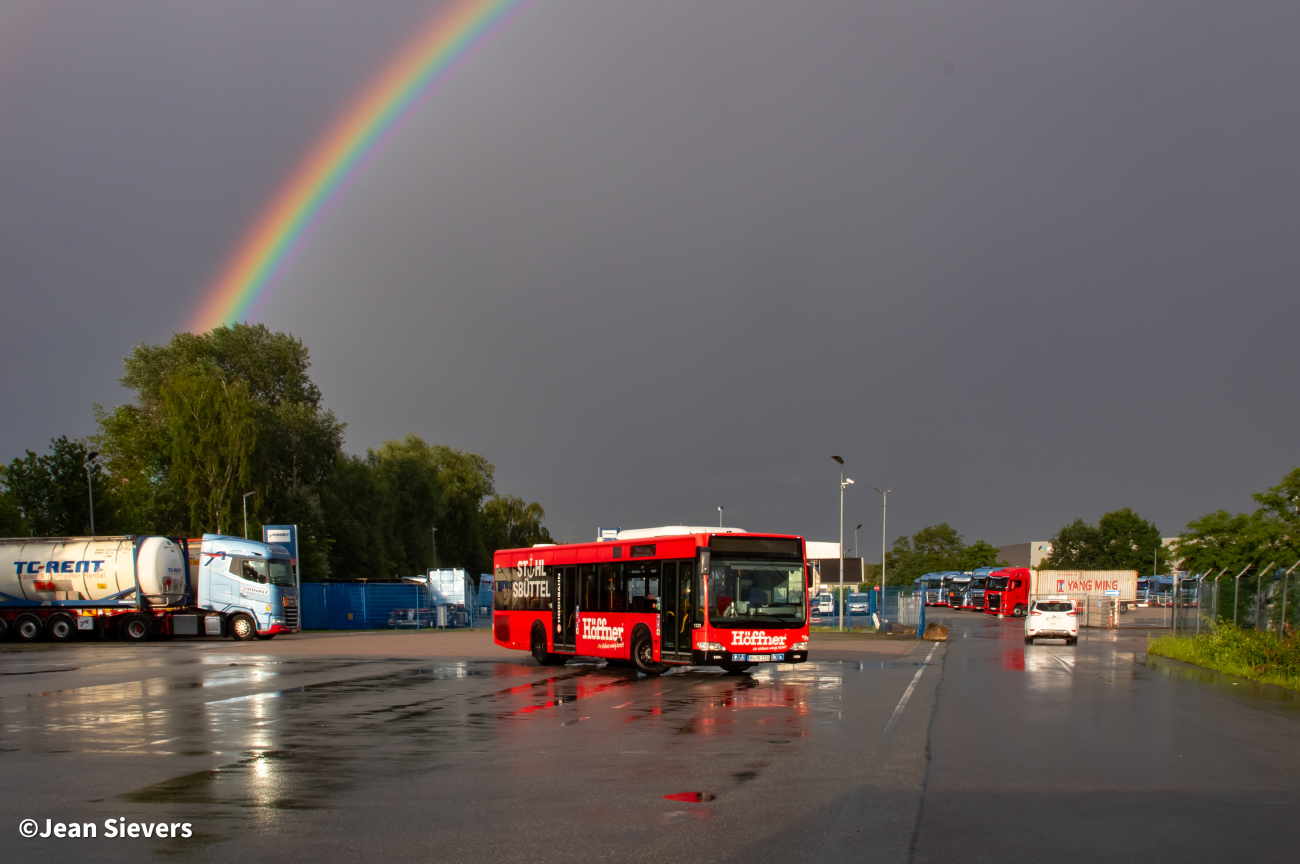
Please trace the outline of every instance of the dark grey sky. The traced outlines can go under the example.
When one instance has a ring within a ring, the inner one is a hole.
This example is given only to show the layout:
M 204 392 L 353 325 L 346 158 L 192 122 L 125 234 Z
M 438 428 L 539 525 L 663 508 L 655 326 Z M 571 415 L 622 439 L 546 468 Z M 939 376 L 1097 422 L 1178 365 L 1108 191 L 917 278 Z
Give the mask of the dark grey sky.
M 709 524 L 722 503 L 730 525 L 834 539 L 838 505 L 834 452 L 849 464 L 848 520 L 878 544 L 880 501 L 866 484 L 902 484 L 890 501 L 890 537 L 939 521 L 998 544 L 1046 537 L 1067 520 L 1131 505 L 1169 534 L 1212 508 L 1238 509 L 1298 463 L 1295 323 L 1300 307 L 1300 50 L 1300 5 L 1289 2 L 828 2 L 541 0 L 464 67 L 354 179 L 270 294 L 258 318 L 307 341 L 326 400 L 349 425 L 347 447 L 356 452 L 410 432 L 490 457 L 502 489 L 544 503 L 555 534 L 593 537 L 596 525 Z M 123 402 L 119 362 L 135 343 L 159 343 L 186 326 L 206 285 L 297 158 L 433 8 L 431 2 L 101 0 L 0 2 L 0 302 L 4 413 L 0 459 L 94 430 L 90 404 Z

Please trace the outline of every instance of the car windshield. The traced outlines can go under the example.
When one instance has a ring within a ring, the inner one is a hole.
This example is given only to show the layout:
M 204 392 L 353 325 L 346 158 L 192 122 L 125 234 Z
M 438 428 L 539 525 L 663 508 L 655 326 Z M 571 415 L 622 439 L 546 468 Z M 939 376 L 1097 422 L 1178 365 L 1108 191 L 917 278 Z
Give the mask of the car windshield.
M 805 573 L 800 561 L 729 559 L 714 555 L 712 559 L 707 587 L 711 626 L 731 628 L 759 626 L 778 627 L 798 627 L 803 625 L 806 615 Z M 830 595 L 821 595 L 822 602 L 830 602 Z
M 987 589 L 998 591 L 1006 589 L 1008 580 L 1009 577 L 988 577 Z
M 1061 602 L 1054 601 L 1050 602 L 1039 602 L 1035 604 L 1035 609 L 1041 612 L 1068 612 L 1073 610 L 1073 603 L 1068 601 Z
M 859 594 L 851 594 L 849 598 L 850 602 L 867 602 L 869 594 Z

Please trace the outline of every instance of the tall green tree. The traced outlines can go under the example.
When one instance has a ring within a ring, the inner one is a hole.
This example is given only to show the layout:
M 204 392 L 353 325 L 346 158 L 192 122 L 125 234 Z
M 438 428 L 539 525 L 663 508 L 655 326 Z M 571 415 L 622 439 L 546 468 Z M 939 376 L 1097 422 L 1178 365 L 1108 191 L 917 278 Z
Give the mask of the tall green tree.
M 1052 539 L 1052 552 L 1041 565 L 1048 569 L 1063 569 L 1136 570 L 1147 573 L 1154 564 L 1160 573 L 1169 573 L 1169 555 L 1163 547 L 1159 530 L 1152 523 L 1133 512 L 1130 507 L 1103 514 L 1096 527 L 1078 518 L 1058 531 Z
M 984 567 L 1007 566 L 1007 562 L 999 560 L 998 549 L 985 541 L 979 540 L 964 548 L 964 570 L 968 571 Z
M 90 489 L 87 482 L 94 482 L 96 529 L 100 534 L 112 530 L 112 491 L 98 462 L 91 465 L 89 481 L 86 466 L 90 452 L 84 442 L 61 436 L 50 441 L 49 452 L 39 455 L 31 451 L 0 468 L 0 480 L 4 487 L 2 520 L 7 524 L 6 535 L 53 536 L 86 535 L 90 530 Z
M 496 494 L 483 507 L 484 527 L 487 549 L 491 552 L 501 549 L 526 548 L 538 543 L 555 543 L 548 529 L 542 523 L 545 518 L 545 509 L 537 502 L 526 503 L 521 497 Z
M 918 577 L 928 572 L 963 569 L 965 562 L 965 545 L 961 534 L 946 522 L 923 528 L 910 537 L 905 535 L 898 538 L 887 558 L 887 580 L 889 584 L 910 584 Z

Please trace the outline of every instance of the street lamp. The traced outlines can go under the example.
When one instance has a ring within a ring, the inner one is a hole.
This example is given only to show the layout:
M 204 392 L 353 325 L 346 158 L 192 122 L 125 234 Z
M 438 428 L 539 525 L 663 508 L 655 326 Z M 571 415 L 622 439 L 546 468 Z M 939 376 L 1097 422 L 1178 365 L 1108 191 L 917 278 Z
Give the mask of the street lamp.
M 831 456 L 840 466 L 840 509 L 839 532 L 839 604 L 838 629 L 842 631 L 844 627 L 844 548 L 843 544 L 844 536 L 843 510 L 844 506 L 844 491 L 847 486 L 853 484 L 853 480 L 844 478 L 844 460 L 839 456 Z
M 243 493 L 243 506 L 244 528 L 245 539 L 248 539 L 248 530 L 247 507 L 247 498 L 256 494 L 256 490 Z
M 880 595 L 878 605 L 878 614 L 883 624 L 884 618 L 884 611 L 886 576 L 886 543 L 887 495 L 899 487 L 897 486 L 882 490 L 877 487 L 870 487 L 882 495 L 882 553 L 880 583 Z M 924 594 L 922 600 L 924 604 Z
M 724 509 L 722 505 L 718 505 L 717 509 L 718 513 L 719 523 L 719 529 L 723 528 L 722 527 L 722 513 L 723 509 Z
M 90 532 L 92 536 L 95 534 L 93 504 L 93 480 L 92 469 L 97 464 L 95 461 L 100 455 L 98 451 L 92 451 L 87 455 L 87 460 L 84 465 L 87 475 L 88 484 L 89 504 Z

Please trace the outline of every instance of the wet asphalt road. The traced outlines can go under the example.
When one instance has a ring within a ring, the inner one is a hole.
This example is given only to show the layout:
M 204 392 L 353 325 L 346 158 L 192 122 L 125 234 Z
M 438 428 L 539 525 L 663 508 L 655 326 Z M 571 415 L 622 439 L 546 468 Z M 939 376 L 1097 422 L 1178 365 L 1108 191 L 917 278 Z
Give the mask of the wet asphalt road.
M 814 662 L 728 677 L 712 670 L 680 671 L 654 679 L 588 664 L 541 670 L 523 656 L 490 649 L 458 656 L 388 657 L 352 650 L 362 642 L 306 640 L 235 646 L 228 642 L 53 646 L 0 652 L 0 845 L 6 861 L 275 860 L 378 858 L 400 861 L 1123 861 L 1294 860 L 1300 845 L 1300 702 L 1175 664 L 1147 667 L 1144 634 L 1085 632 L 1078 646 L 1022 644 L 1020 623 L 951 612 L 948 644 L 814 640 Z M 189 839 L 105 839 L 102 822 L 107 819 L 193 824 Z M 98 823 L 95 840 L 21 838 L 17 826 L 25 818 Z

